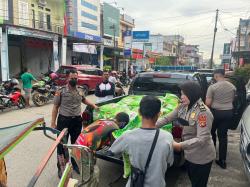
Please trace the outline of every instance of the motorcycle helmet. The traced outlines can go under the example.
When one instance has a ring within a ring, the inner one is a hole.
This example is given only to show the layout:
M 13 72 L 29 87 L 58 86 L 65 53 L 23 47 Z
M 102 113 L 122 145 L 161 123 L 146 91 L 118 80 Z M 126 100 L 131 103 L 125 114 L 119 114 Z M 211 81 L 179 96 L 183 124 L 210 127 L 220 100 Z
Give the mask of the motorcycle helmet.
M 58 75 L 57 74 L 53 72 L 53 74 L 52 72 L 49 76 L 51 80 L 54 80 L 58 78 Z
M 12 78 L 10 82 L 11 82 L 12 85 L 19 85 L 19 81 L 17 79 L 13 78 Z

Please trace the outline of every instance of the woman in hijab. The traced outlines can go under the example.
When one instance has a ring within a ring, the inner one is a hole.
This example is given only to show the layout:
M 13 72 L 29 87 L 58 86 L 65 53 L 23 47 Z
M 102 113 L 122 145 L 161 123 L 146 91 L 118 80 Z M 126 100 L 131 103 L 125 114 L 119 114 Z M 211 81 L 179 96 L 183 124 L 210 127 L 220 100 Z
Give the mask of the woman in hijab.
M 209 109 L 203 102 L 201 98 L 202 96 L 201 89 L 199 85 L 195 82 L 189 81 L 180 86 L 181 92 L 181 104 L 171 113 L 157 122 L 157 126 L 161 127 L 170 122 L 176 121 L 178 125 L 183 125 L 182 142 L 174 142 L 173 145 L 175 151 L 184 151 L 186 162 L 187 169 L 190 180 L 193 187 L 206 187 L 211 169 L 212 163 L 216 156 L 216 152 L 213 143 L 211 135 L 211 129 L 213 120 L 213 116 Z

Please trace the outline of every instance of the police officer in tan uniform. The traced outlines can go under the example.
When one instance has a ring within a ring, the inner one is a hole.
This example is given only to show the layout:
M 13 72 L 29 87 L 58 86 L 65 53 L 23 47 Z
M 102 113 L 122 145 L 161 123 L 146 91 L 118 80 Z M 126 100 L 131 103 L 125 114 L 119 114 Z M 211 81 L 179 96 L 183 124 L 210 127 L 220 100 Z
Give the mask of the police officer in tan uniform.
M 213 143 L 210 131 L 211 131 L 213 119 L 213 115 L 203 102 L 201 98 L 202 95 L 200 86 L 194 82 L 187 82 L 180 86 L 181 90 L 181 103 L 176 109 L 176 110 L 157 122 L 157 126 L 161 127 L 170 122 L 174 121 L 178 124 L 183 126 L 182 138 L 182 142 L 179 143 L 175 142 L 173 144 L 175 151 L 179 151 L 183 150 L 185 155 L 186 163 L 188 174 L 192 184 L 192 187 L 206 187 L 208 180 L 213 160 L 215 159 L 216 155 L 215 149 Z
M 211 132 L 215 147 L 216 147 L 216 132 L 217 132 L 219 143 L 219 158 L 220 159 L 216 160 L 216 164 L 220 166 L 222 169 L 226 169 L 227 143 L 228 143 L 227 134 L 229 128 L 233 117 L 233 102 L 235 97 L 236 91 L 236 87 L 231 83 L 225 79 L 225 73 L 224 69 L 218 69 L 214 71 L 214 78 L 216 81 L 216 83 L 210 86 L 208 89 L 206 97 L 206 105 L 211 108 L 211 110 L 214 116 L 214 121 L 212 127 Z
M 57 129 L 61 132 L 64 128 L 68 128 L 68 134 L 71 138 L 71 144 L 74 144 L 81 132 L 82 127 L 81 108 L 81 102 L 95 109 L 98 109 L 98 107 L 87 99 L 85 97 L 83 93 L 77 86 L 77 79 L 78 75 L 75 70 L 70 70 L 67 74 L 68 80 L 68 84 L 57 91 L 55 95 L 53 108 L 52 113 L 51 127 Z M 64 150 L 63 146 L 60 143 L 57 148 L 57 152 L 58 164 L 57 162 L 58 170 L 58 174 L 59 178 L 60 178 L 65 168 L 66 163 L 68 160 L 68 154 Z M 57 125 L 56 122 L 56 117 L 57 119 Z M 74 167 L 74 162 L 73 165 Z

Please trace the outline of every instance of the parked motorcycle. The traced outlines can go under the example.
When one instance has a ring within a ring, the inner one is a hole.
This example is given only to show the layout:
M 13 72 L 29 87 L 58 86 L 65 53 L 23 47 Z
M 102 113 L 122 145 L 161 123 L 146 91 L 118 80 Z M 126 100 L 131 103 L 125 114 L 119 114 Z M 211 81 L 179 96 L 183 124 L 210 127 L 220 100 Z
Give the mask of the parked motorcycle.
M 21 93 L 21 89 L 17 87 L 19 85 L 19 81 L 16 79 L 11 79 L 11 80 L 3 82 L 1 85 L 0 92 L 0 109 L 2 110 L 8 108 L 10 108 L 16 106 L 21 109 L 24 108 L 25 108 L 25 100 Z
M 47 103 L 51 100 L 53 100 L 55 93 L 57 89 L 57 87 L 53 80 L 53 79 L 50 78 L 50 76 L 46 76 L 32 86 L 32 100 L 35 105 L 40 107 L 41 106 L 45 105 Z

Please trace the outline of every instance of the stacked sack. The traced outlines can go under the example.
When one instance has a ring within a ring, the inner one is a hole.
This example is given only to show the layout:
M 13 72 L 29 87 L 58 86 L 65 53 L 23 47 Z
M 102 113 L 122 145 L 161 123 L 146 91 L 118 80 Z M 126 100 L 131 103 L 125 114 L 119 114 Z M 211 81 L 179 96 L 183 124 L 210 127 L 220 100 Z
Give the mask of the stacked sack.
M 118 102 L 116 103 L 112 103 L 101 106 L 98 112 L 94 112 L 94 121 L 100 119 L 110 119 L 114 118 L 117 114 L 121 112 L 125 112 L 129 115 L 130 119 L 130 121 L 126 127 L 122 129 L 113 132 L 113 137 L 117 138 L 122 135 L 122 134 L 128 130 L 133 130 L 131 129 L 139 128 L 141 125 L 141 118 L 138 113 L 139 105 L 140 102 L 144 95 L 132 95 L 126 97 L 122 99 Z M 168 114 L 174 110 L 178 105 L 179 101 L 179 99 L 176 95 L 172 94 L 167 94 L 163 97 L 161 96 L 157 97 L 161 100 L 162 104 L 161 112 L 161 116 L 164 116 Z M 172 130 L 172 124 L 167 124 L 161 129 L 171 132 Z

